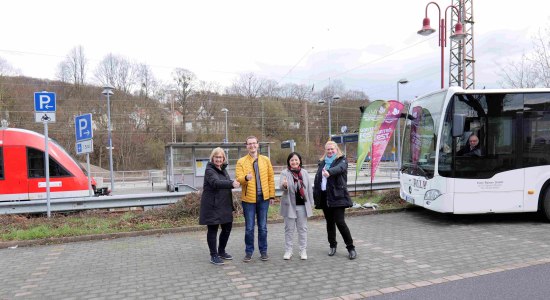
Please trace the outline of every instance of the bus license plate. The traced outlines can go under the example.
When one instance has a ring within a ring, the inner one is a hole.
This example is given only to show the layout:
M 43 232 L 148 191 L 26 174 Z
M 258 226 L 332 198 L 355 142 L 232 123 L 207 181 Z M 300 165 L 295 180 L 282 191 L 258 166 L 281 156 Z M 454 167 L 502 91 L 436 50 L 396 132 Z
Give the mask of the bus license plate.
M 405 200 L 410 203 L 413 204 L 414 204 L 414 198 L 410 196 L 406 195 L 405 196 Z

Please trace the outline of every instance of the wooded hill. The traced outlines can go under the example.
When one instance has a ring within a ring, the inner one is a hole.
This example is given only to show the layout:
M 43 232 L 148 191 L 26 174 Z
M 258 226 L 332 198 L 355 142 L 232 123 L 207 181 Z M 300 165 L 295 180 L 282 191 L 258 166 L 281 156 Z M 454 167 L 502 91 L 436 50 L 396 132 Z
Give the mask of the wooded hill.
M 303 154 L 304 163 L 314 163 L 322 155 L 324 142 L 328 139 L 328 107 L 318 103 L 318 99 L 327 99 L 334 91 L 324 90 L 315 95 L 312 90 L 307 96 L 297 97 L 295 93 L 284 93 L 282 89 L 275 93 L 249 94 L 239 91 L 239 85 L 235 84 L 223 93 L 197 89 L 192 93 L 182 95 L 176 91 L 165 89 L 151 95 L 140 90 L 131 94 L 115 89 L 111 99 L 111 119 L 113 131 L 113 158 L 115 170 L 164 169 L 164 146 L 172 141 L 172 117 L 174 121 L 176 142 L 222 142 L 225 137 L 225 114 L 221 108 L 228 108 L 228 133 L 230 142 L 243 142 L 248 135 L 256 135 L 261 141 L 272 142 L 271 155 L 274 165 L 284 165 L 290 149 L 280 149 L 280 141 L 294 139 L 297 144 L 296 150 Z M 34 121 L 33 93 L 41 91 L 55 92 L 57 97 L 56 123 L 49 124 L 49 135 L 71 153 L 75 155 L 74 116 L 91 113 L 94 125 L 94 151 L 90 154 L 91 163 L 108 169 L 107 132 L 107 99 L 102 93 L 103 87 L 83 84 L 77 85 L 69 83 L 16 76 L 0 76 L 0 119 L 7 121 L 9 127 L 23 128 L 43 133 L 44 125 Z M 340 99 L 331 103 L 332 134 L 338 134 L 342 126 L 347 126 L 349 132 L 356 132 L 359 125 L 360 113 L 359 106 L 368 104 L 368 97 L 361 93 L 341 91 Z M 347 150 L 350 157 L 355 157 L 355 144 L 349 144 Z M 313 88 L 300 86 L 302 90 Z

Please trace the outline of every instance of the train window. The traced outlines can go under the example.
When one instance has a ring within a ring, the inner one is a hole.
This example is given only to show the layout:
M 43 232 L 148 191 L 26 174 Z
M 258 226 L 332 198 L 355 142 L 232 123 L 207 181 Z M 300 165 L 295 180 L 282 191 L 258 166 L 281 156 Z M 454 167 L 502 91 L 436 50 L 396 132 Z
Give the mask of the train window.
M 4 172 L 3 155 L 3 147 L 0 147 L 0 179 L 4 179 Z
M 27 148 L 28 176 L 30 178 L 41 178 L 45 177 L 44 156 L 44 152 L 37 149 L 31 148 Z M 50 177 L 56 177 L 71 176 L 72 174 L 65 169 L 61 164 L 51 157 L 49 157 L 49 169 Z

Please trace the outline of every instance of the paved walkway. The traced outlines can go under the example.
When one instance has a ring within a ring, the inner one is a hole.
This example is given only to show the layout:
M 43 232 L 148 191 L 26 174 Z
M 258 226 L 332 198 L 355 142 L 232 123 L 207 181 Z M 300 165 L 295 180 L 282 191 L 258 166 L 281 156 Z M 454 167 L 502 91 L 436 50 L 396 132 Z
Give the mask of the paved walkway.
M 348 222 L 356 243 L 358 258 L 353 261 L 348 260 L 342 241 L 335 257 L 328 257 L 326 253 L 328 248 L 323 220 L 310 221 L 308 261 L 299 261 L 296 254 L 291 261 L 283 261 L 283 224 L 268 224 L 270 261 L 261 262 L 256 252 L 251 263 L 242 262 L 244 247 L 242 227 L 234 228 L 227 250 L 237 258 L 223 266 L 215 266 L 209 263 L 205 232 L 195 232 L 125 238 L 0 250 L 0 299 L 237 299 L 246 298 L 269 299 L 356 299 L 468 278 L 550 262 L 550 225 L 537 220 L 533 214 L 462 217 L 443 215 L 420 209 L 397 213 L 349 217 Z

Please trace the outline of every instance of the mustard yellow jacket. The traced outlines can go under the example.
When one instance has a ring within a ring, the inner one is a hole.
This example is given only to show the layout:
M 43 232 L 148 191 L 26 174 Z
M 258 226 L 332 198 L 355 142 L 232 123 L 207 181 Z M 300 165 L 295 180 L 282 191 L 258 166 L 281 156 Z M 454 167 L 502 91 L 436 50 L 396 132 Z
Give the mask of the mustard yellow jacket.
M 256 186 L 255 173 L 253 165 L 254 161 L 253 157 L 248 154 L 238 160 L 236 166 L 236 179 L 241 184 L 242 192 L 242 201 L 250 203 L 256 203 Z M 260 179 L 264 201 L 275 197 L 275 190 L 274 173 L 272 165 L 268 157 L 262 155 L 258 155 L 258 167 L 260 174 Z M 252 179 L 248 182 L 245 177 L 248 173 L 252 173 Z

